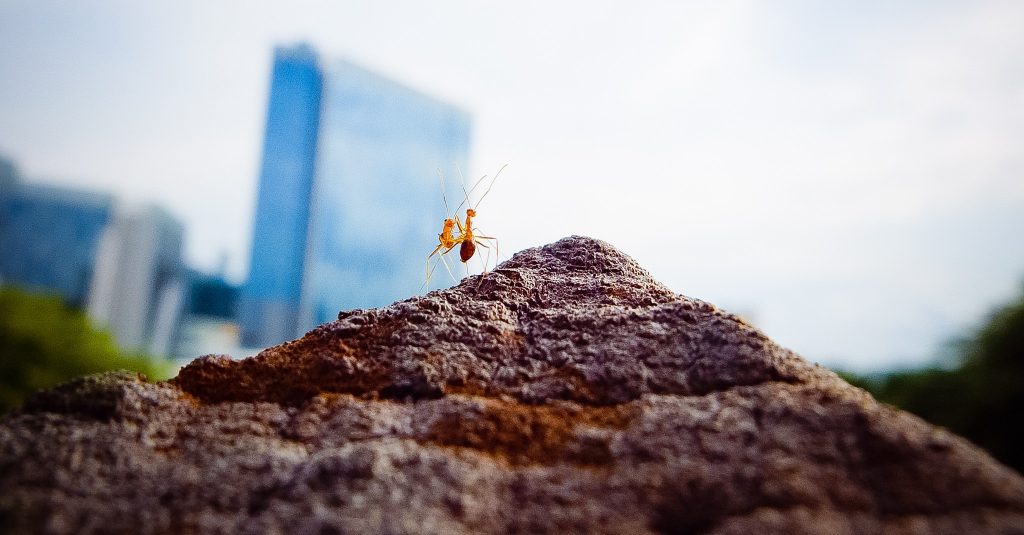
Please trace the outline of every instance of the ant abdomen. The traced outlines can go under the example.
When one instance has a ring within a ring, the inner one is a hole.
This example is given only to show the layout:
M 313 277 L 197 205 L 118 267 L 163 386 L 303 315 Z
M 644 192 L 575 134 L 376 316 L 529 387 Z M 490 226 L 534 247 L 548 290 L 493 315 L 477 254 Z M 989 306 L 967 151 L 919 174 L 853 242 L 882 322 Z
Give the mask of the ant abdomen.
M 475 253 L 476 248 L 474 243 L 470 240 L 462 241 L 460 248 L 460 257 L 462 262 L 464 263 L 471 259 Z

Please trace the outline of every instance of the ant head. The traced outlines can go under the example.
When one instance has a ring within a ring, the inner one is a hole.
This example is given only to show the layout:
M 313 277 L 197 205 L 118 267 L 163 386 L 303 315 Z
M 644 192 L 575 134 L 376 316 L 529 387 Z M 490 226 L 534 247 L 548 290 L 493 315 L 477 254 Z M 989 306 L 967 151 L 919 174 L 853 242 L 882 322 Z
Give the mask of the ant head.
M 453 218 L 446 218 L 443 223 L 443 224 L 445 228 L 449 228 L 453 227 L 455 223 Z
M 472 217 L 476 217 L 476 213 L 474 209 L 472 208 L 468 208 L 466 211 L 467 216 Z

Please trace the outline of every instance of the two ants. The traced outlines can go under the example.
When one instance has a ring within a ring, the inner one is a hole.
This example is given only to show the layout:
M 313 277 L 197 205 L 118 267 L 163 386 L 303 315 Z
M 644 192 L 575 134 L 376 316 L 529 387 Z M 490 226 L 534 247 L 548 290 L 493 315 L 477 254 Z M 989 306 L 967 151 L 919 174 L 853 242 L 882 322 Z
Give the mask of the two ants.
M 464 224 L 459 218 L 459 211 L 463 205 L 470 203 L 470 195 L 486 178 L 486 174 L 478 180 L 468 192 L 465 188 L 464 179 L 462 188 L 465 198 L 450 216 L 445 192 L 444 177 L 442 173 L 438 171 L 441 184 L 446 217 L 443 222 L 442 230 L 438 237 L 439 243 L 426 259 L 427 267 L 433 256 L 438 255 L 451 277 L 455 279 L 444 257 L 458 245 L 461 262 L 468 265 L 468 261 L 475 255 L 478 246 L 488 249 L 488 256 L 483 265 L 485 277 L 492 245 L 497 257 L 498 251 L 498 242 L 496 238 L 478 234 L 479 229 L 473 226 L 473 219 L 477 214 L 476 210 L 490 191 L 501 172 L 506 166 L 502 166 L 495 175 L 484 193 L 475 204 L 466 208 Z M 426 272 L 425 288 L 428 284 L 434 268 L 429 268 Z

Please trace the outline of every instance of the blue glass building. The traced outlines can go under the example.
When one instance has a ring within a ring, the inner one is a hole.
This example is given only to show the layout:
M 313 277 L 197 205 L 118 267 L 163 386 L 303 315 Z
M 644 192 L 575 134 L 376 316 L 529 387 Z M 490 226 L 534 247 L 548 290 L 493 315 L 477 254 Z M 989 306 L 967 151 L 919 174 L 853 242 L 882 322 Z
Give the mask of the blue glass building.
M 101 234 L 110 217 L 113 198 L 107 195 L 66 188 L 20 183 L 10 178 L 0 194 L 0 281 L 32 290 L 57 294 L 72 306 L 83 307 L 88 293 Z
M 241 295 L 238 309 L 242 344 L 249 346 L 261 346 L 291 339 L 298 329 L 299 310 L 309 217 L 310 198 L 313 180 L 323 81 L 316 54 L 308 46 L 278 48 L 275 52 L 267 114 L 250 262 L 250 275 Z
M 267 346 L 293 338 L 316 325 L 334 319 L 340 310 L 381 306 L 417 293 L 423 281 L 425 256 L 435 245 L 444 214 L 436 168 L 455 178 L 457 166 L 464 168 L 469 150 L 470 118 L 461 110 L 346 61 L 319 64 L 308 47 L 280 49 L 276 53 L 254 235 L 250 277 L 238 309 L 243 346 Z M 274 118 L 285 113 L 294 121 L 281 128 Z M 319 114 L 309 113 L 315 94 Z M 278 165 L 279 159 L 294 158 L 288 165 Z M 294 250 L 303 246 L 302 256 Z M 299 69 L 296 56 L 303 58 Z M 460 197 L 452 196 L 455 205 Z

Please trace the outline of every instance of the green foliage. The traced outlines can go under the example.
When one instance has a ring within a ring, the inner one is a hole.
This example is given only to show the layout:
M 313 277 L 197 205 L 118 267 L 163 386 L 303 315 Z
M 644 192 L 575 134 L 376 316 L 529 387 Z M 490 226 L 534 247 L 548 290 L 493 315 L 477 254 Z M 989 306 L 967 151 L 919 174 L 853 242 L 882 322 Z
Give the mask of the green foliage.
M 74 377 L 108 370 L 123 369 L 140 372 L 152 379 L 163 379 L 169 375 L 170 368 L 143 355 L 122 353 L 109 333 L 96 329 L 82 312 L 69 308 L 58 297 L 32 294 L 15 288 L 3 287 L 0 291 L 0 414 L 18 406 L 26 397 L 37 390 L 51 387 Z
M 948 428 L 986 449 L 996 458 L 1024 473 L 1024 431 L 1018 423 L 1024 407 L 1024 294 L 1013 303 L 1003 307 L 994 313 L 986 324 L 970 337 L 956 345 L 960 364 L 954 369 L 928 369 L 894 373 L 877 378 L 857 377 L 846 373 L 840 374 L 852 384 L 866 389 L 878 399 L 914 413 L 931 422 Z

